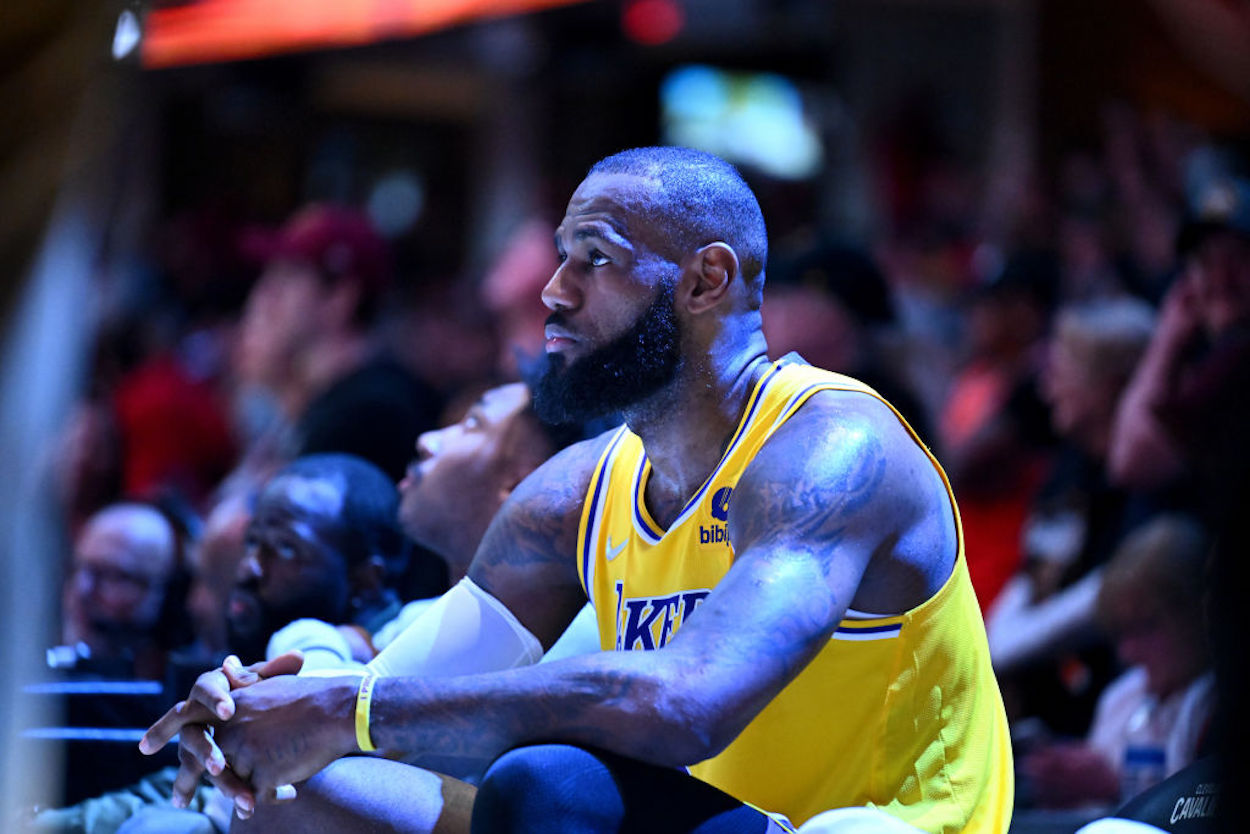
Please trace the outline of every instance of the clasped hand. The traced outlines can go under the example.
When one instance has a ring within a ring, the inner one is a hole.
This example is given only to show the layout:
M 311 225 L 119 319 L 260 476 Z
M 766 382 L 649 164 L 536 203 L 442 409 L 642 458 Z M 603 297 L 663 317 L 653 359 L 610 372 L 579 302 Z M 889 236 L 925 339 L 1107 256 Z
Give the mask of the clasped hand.
M 355 749 L 351 719 L 356 687 L 354 678 L 297 678 L 302 662 L 301 654 L 293 652 L 245 668 L 236 657 L 229 657 L 222 667 L 200 675 L 186 700 L 178 703 L 148 729 L 139 745 L 141 752 L 152 755 L 177 735 L 179 739 L 179 770 L 173 785 L 172 804 L 186 808 L 202 775 L 232 800 L 241 819 L 251 816 L 257 803 L 294 799 L 294 783 L 307 779 L 335 759 Z

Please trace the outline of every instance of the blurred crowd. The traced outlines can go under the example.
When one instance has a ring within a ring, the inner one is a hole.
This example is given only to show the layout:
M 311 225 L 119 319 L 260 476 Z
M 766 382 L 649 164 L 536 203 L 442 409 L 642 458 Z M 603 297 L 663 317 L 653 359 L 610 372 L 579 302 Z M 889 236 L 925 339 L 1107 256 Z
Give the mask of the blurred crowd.
M 944 161 L 881 156 L 881 230 L 867 243 L 806 230 L 773 240 L 763 312 L 770 349 L 864 380 L 897 406 L 942 461 L 959 501 L 969 564 L 1013 728 L 1022 808 L 1110 807 L 1218 750 L 1221 645 L 1211 639 L 1231 617 L 1221 593 L 1244 494 L 1239 475 L 1249 457 L 1241 425 L 1250 384 L 1250 171 L 1188 126 L 1112 106 L 1099 145 L 1063 157 L 1054 177 L 1028 176 L 1005 198 Z M 421 608 L 463 574 L 488 521 L 513 486 L 550 454 L 596 427 L 545 426 L 531 411 L 525 373 L 542 350 L 544 310 L 538 293 L 555 268 L 554 215 L 527 220 L 481 276 L 404 281 L 367 214 L 349 206 L 312 203 L 274 230 L 223 222 L 209 211 L 167 223 L 145 291 L 101 313 L 91 376 L 52 462 L 66 521 L 61 643 L 47 655 L 58 676 L 163 681 L 171 694 L 231 652 L 247 662 L 296 646 L 328 666 L 366 662 Z M 119 784 L 68 786 L 67 803 Z

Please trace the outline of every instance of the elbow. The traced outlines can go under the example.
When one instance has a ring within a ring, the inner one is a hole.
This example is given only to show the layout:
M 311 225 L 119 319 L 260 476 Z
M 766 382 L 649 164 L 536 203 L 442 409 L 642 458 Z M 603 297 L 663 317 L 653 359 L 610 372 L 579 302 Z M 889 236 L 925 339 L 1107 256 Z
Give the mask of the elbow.
M 670 647 L 650 654 L 645 665 L 632 656 L 641 652 L 607 653 L 606 663 L 627 665 L 627 670 L 617 669 L 611 686 L 605 691 L 603 678 L 597 675 L 586 693 L 602 717 L 597 723 L 600 733 L 583 740 L 662 767 L 686 767 L 715 756 L 731 744 L 769 700 L 766 693 L 727 681 L 699 660 L 670 654 Z
M 716 702 L 704 694 L 677 689 L 668 691 L 657 701 L 653 714 L 657 760 L 658 764 L 677 767 L 686 767 L 716 756 L 733 742 L 749 722 L 754 713 Z

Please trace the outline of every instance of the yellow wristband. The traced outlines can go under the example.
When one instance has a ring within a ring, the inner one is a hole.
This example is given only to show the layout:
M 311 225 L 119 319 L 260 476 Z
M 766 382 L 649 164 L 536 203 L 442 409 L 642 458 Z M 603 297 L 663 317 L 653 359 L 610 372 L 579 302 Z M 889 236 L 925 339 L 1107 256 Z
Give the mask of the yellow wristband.
M 370 734 L 370 713 L 373 689 L 378 677 L 372 674 L 366 674 L 362 679 L 359 687 L 355 703 L 355 729 L 357 744 L 362 752 L 374 752 L 376 749 L 372 742 Z

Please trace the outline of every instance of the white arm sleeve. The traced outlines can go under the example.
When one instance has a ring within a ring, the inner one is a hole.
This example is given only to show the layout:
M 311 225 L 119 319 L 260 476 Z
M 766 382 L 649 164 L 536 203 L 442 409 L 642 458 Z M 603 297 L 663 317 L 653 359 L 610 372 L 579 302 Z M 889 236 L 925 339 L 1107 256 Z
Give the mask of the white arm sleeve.
M 352 652 L 346 640 L 335 627 L 323 621 L 309 618 L 296 620 L 274 633 L 266 648 L 266 659 L 271 659 L 285 652 L 298 649 L 302 652 L 304 660 L 300 675 L 316 674 L 323 675 L 347 672 L 361 672 L 364 666 L 352 658 Z
M 437 600 L 367 665 L 368 670 L 380 676 L 444 677 L 503 670 L 535 663 L 543 656 L 541 644 L 504 605 L 466 577 Z

